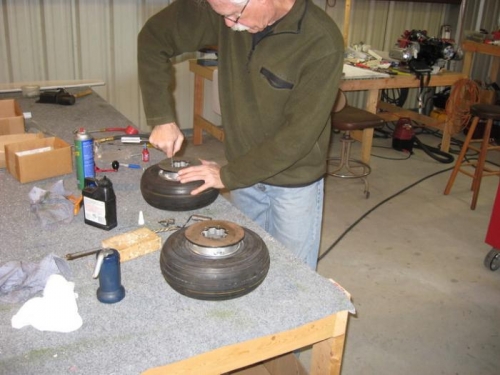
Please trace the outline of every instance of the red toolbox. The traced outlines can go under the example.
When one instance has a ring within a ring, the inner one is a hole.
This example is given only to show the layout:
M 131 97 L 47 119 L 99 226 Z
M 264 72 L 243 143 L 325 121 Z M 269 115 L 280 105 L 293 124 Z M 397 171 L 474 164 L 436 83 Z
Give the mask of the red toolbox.
M 494 204 L 486 237 L 485 242 L 489 245 L 493 247 L 486 257 L 484 261 L 484 265 L 489 269 L 493 271 L 497 270 L 500 266 L 500 183 L 499 183 Z

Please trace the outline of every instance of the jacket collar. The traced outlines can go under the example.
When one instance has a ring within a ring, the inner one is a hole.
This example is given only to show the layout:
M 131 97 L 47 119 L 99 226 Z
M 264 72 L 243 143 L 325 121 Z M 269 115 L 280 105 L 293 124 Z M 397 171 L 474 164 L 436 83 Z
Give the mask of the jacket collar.
M 290 11 L 281 19 L 277 23 L 274 29 L 274 34 L 285 33 L 300 33 L 302 25 L 302 22 L 305 16 L 309 4 L 309 0 L 296 0 Z

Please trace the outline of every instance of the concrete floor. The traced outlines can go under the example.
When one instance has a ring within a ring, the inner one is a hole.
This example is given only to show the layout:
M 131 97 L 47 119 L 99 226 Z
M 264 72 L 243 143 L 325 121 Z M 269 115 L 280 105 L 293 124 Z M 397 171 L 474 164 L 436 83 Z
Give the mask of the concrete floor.
M 472 196 L 469 177 L 459 174 L 450 195 L 444 197 L 443 192 L 453 164 L 439 163 L 417 148 L 408 160 L 406 154 L 392 149 L 390 138 L 375 138 L 371 161 L 370 196 L 367 200 L 363 192 L 363 183 L 359 180 L 342 180 L 328 176 L 326 182 L 323 232 L 318 272 L 325 277 L 334 279 L 350 292 L 357 312 L 349 321 L 342 371 L 342 375 L 385 374 L 434 374 L 487 375 L 500 374 L 500 271 L 493 272 L 485 268 L 483 261 L 491 247 L 484 242 L 499 179 L 495 177 L 484 178 L 476 209 L 472 211 L 469 207 Z M 203 146 L 192 146 L 189 141 L 185 153 L 224 163 L 222 144 L 207 135 Z M 441 141 L 432 135 L 421 135 L 420 139 L 427 144 L 435 146 Z M 331 155 L 338 154 L 340 135 L 333 135 Z M 306 351 L 299 357 L 306 366 L 310 360 L 310 351 Z M 496 153 L 489 158 L 500 165 L 500 159 Z M 342 234 L 346 234 L 334 247 L 328 250 Z M 404 189 L 420 180 L 424 180 L 399 194 Z M 354 147 L 355 156 L 360 147 L 357 142 Z

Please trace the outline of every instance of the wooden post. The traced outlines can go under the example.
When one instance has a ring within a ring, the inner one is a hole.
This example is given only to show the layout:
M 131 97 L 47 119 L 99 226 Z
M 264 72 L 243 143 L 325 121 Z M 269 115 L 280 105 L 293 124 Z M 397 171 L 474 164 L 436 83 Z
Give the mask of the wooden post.
M 198 145 L 202 144 L 203 140 L 203 130 L 199 124 L 199 118 L 202 117 L 203 112 L 204 96 L 204 77 L 195 74 L 195 79 L 194 102 L 193 125 L 193 144 Z
M 347 47 L 348 45 L 348 39 L 350 22 L 351 2 L 351 0 L 345 0 L 344 19 L 343 31 L 344 41 L 344 46 Z

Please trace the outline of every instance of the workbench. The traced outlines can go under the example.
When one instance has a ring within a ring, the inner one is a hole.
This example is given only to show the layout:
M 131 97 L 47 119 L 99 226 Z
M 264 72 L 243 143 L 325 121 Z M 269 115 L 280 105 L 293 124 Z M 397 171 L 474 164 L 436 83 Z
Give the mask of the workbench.
M 340 87 L 344 92 L 357 91 L 367 91 L 365 109 L 373 113 L 377 113 L 380 105 L 384 105 L 380 100 L 380 91 L 384 89 L 419 88 L 421 82 L 416 76 L 407 74 L 381 78 L 361 79 L 352 79 L 345 77 L 341 80 Z M 195 60 L 190 60 L 189 64 L 190 70 L 195 76 L 193 119 L 193 143 L 197 145 L 202 143 L 203 130 L 222 141 L 224 138 L 223 128 L 212 123 L 205 118 L 203 113 L 204 93 L 204 80 L 212 80 L 214 71 L 218 67 L 198 65 Z M 354 137 L 361 142 L 361 158 L 364 162 L 369 163 L 374 131 L 374 128 L 353 132 Z M 465 77 L 464 73 L 446 72 L 433 74 L 426 87 L 450 86 L 460 79 Z M 443 132 L 442 150 L 448 152 L 451 136 L 444 123 L 416 113 L 412 117 L 428 126 L 436 128 Z M 398 114 L 393 109 L 385 118 L 388 122 L 398 118 Z M 408 111 L 400 112 L 399 117 L 408 116 Z
M 499 78 L 500 68 L 500 46 L 482 43 L 479 43 L 468 40 L 465 40 L 462 45 L 462 48 L 464 52 L 464 55 L 462 71 L 467 77 L 471 76 L 472 69 L 474 61 L 474 56 L 477 54 L 487 55 L 492 57 L 491 65 L 488 73 L 488 77 L 491 82 L 497 82 Z
M 0 171 L 0 255 L 1 263 L 13 261 L 36 264 L 49 254 L 62 258 L 67 254 L 99 247 L 102 240 L 137 229 L 139 212 L 143 211 L 146 227 L 153 230 L 162 228 L 158 221 L 173 218 L 178 225 L 184 225 L 194 213 L 220 220 L 227 220 L 252 230 L 261 236 L 269 249 L 271 264 L 267 277 L 257 289 L 242 297 L 225 301 L 203 301 L 189 298 L 176 292 L 165 282 L 160 269 L 158 251 L 121 263 L 122 283 L 126 291 L 125 299 L 115 304 L 102 304 L 96 298 L 98 280 L 92 278 L 96 256 L 90 256 L 66 262 L 72 271 L 79 313 L 83 320 L 82 328 L 69 333 L 41 332 L 30 326 L 18 330 L 11 327 L 11 319 L 23 305 L 0 303 L 0 373 L 5 374 L 127 374 L 169 374 L 204 375 L 230 373 L 244 374 L 246 370 L 239 369 L 263 362 L 270 369 L 288 353 L 313 344 L 312 374 L 339 374 L 342 358 L 348 313 L 354 311 L 350 299 L 341 286 L 322 277 L 299 262 L 275 240 L 220 195 L 213 204 L 195 211 L 179 212 L 164 211 L 149 206 L 141 196 L 139 184 L 142 170 L 121 168 L 118 172 L 104 173 L 112 182 L 117 199 L 117 227 L 108 232 L 85 224 L 82 211 L 68 224 L 60 224 L 49 229 L 42 229 L 39 221 L 30 210 L 29 191 L 36 186 L 45 189 L 62 179 L 67 190 L 77 194 L 75 173 L 31 183 L 20 184 L 4 169 Z M 40 104 L 31 99 L 14 95 L 24 112 L 29 112 L 37 126 L 46 128 L 63 140 L 72 143 L 74 129 L 81 127 L 91 130 L 132 125 L 127 119 L 94 93 L 78 99 L 74 105 Z M 108 151 L 132 147 L 131 157 L 123 162 L 140 163 L 141 145 L 125 145 L 111 143 L 106 145 Z M 163 160 L 164 156 L 160 151 L 151 150 L 151 164 Z M 163 243 L 172 232 L 160 233 Z

